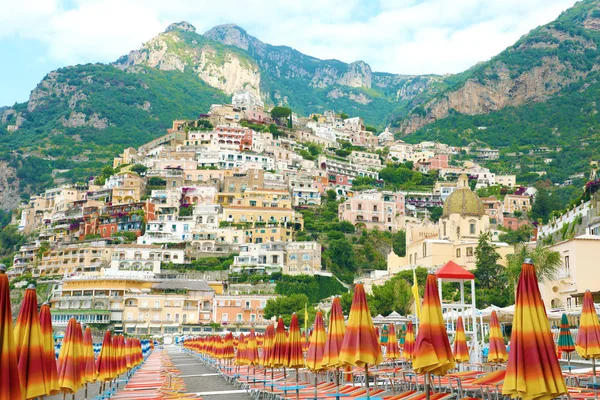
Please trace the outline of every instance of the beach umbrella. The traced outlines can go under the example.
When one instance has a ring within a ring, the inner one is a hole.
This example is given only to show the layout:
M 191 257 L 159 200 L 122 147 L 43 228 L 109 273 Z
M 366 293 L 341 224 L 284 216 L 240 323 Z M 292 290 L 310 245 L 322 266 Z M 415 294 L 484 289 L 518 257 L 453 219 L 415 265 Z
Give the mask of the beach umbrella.
M 40 328 L 42 336 L 44 364 L 45 384 L 49 394 L 59 393 L 60 389 L 58 382 L 58 374 L 54 346 L 54 341 L 51 317 L 51 312 L 48 303 L 44 303 L 41 307 L 39 316 L 40 324 Z
M 575 345 L 571 331 L 570 332 L 569 322 L 566 314 L 563 313 L 561 320 L 559 337 L 558 342 L 558 349 L 562 352 L 567 354 L 569 372 L 571 372 L 571 354 L 575 349 Z
M 368 366 L 381 364 L 383 358 L 380 344 L 376 334 L 368 306 L 365 292 L 362 284 L 356 284 L 344 339 L 341 346 L 339 358 L 342 363 L 349 366 L 365 367 L 365 381 L 367 393 L 367 398 L 369 398 L 368 375 Z
M 389 331 L 388 325 L 384 325 L 381 330 L 380 335 L 380 341 L 381 345 L 385 346 L 386 345 L 388 341 Z
M 19 374 L 25 398 L 28 399 L 48 395 L 51 389 L 46 387 L 45 378 L 45 362 L 43 344 L 43 339 L 40 326 L 37 297 L 34 285 L 29 285 L 25 292 L 24 296 L 14 329 Z
M 489 343 L 488 362 L 495 363 L 505 363 L 508 359 L 508 354 L 502 334 L 498 318 L 496 311 L 492 311 L 490 316 L 489 333 Z
M 301 340 L 302 348 L 303 352 L 306 352 L 308 349 L 309 345 L 309 341 L 306 334 L 306 330 L 303 330 L 301 334 Z
M 441 375 L 445 375 L 447 371 L 454 368 L 455 364 L 442 314 L 441 305 L 435 275 L 429 274 L 427 278 L 421 313 L 420 325 L 415 344 L 413 360 L 413 368 L 417 374 L 425 374 L 425 391 L 427 399 L 429 398 L 429 386 L 430 374 Z
M 249 365 L 256 365 L 259 361 L 258 349 L 256 337 L 254 329 L 255 328 L 251 328 L 250 332 L 247 338 L 246 344 L 247 358 Z
M 237 350 L 235 354 L 235 364 L 238 365 L 247 365 L 246 352 L 246 345 L 243 333 L 241 333 L 238 342 Z
M 412 321 L 407 322 L 407 326 L 405 334 L 403 350 L 402 354 L 403 358 L 408 361 L 412 360 L 414 355 L 415 339 L 414 330 Z
M 13 329 L 12 311 L 10 302 L 9 283 L 6 273 L 6 266 L 0 263 L 0 372 L 0 399 L 13 399 L 20 400 L 24 398 L 24 390 L 22 390 L 18 368 L 16 346 Z
M 341 347 L 345 333 L 345 327 L 343 314 L 341 305 L 341 301 L 339 297 L 334 297 L 332 301 L 332 305 L 329 316 L 329 322 L 322 363 L 324 367 L 336 368 L 335 376 L 336 384 L 336 394 L 339 390 L 339 368 L 343 365 L 339 358 Z
M 585 359 L 592 359 L 594 382 L 596 379 L 595 359 L 600 357 L 600 325 L 594 304 L 593 297 L 590 291 L 586 290 L 583 300 L 583 304 L 580 319 L 580 323 L 578 333 L 576 338 L 575 347 L 578 354 Z
M 455 362 L 459 363 L 468 363 L 470 359 L 469 350 L 467 344 L 466 336 L 462 316 L 458 316 L 455 335 L 453 349 L 454 358 Z
M 302 346 L 300 329 L 297 314 L 293 312 L 289 329 L 289 334 L 286 347 L 285 367 L 296 369 L 296 386 L 298 386 L 298 380 L 299 376 L 298 369 L 304 367 L 304 360 Z M 299 391 L 296 387 L 296 398 L 299 398 Z
M 114 366 L 111 347 L 112 347 L 112 341 L 111 332 L 107 330 L 104 336 L 101 349 L 96 362 L 96 371 L 97 375 L 96 379 L 101 382 L 112 380 L 116 376 L 116 372 Z
M 86 382 L 85 369 L 85 358 L 83 344 L 83 333 L 81 325 L 78 321 L 76 325 L 75 336 L 75 342 L 77 358 L 79 366 L 78 376 L 79 378 L 79 385 L 80 387 L 84 386 Z
M 272 350 L 274 339 L 275 333 L 274 324 L 267 325 L 263 339 L 262 353 L 261 357 L 260 362 L 263 367 L 263 392 L 266 388 L 266 371 L 270 364 Z M 273 377 L 273 371 L 272 374 Z
M 386 345 L 386 358 L 393 360 L 400 358 L 400 352 L 394 324 L 390 324 L 388 331 L 388 339 Z
M 549 399 L 557 397 L 567 392 L 566 386 L 554 347 L 554 340 L 539 289 L 534 265 L 530 259 L 526 259 L 523 265 L 516 292 L 516 302 L 512 330 L 510 351 L 503 386 L 502 393 L 514 398 L 518 397 L 524 400 L 533 399 Z
M 60 388 L 64 393 L 74 393 L 80 388 L 81 376 L 82 373 L 80 359 L 77 353 L 76 333 L 77 327 L 77 322 L 75 318 L 71 318 L 68 323 L 64 338 L 62 344 L 58 360 L 58 380 Z
M 93 347 L 93 341 L 91 329 L 87 327 L 83 336 L 83 349 L 84 371 L 83 375 L 86 383 L 94 382 L 96 377 L 95 370 L 95 363 Z
M 233 341 L 233 336 L 232 332 L 228 332 L 225 337 L 223 341 L 222 350 L 222 358 L 227 359 L 233 359 L 235 355 Z
M 271 368 L 277 368 L 284 367 L 286 363 L 286 335 L 284 323 L 281 317 L 278 320 L 273 341 L 272 350 L 270 355 L 270 359 L 269 364 Z
M 315 316 L 314 325 L 310 338 L 306 361 L 306 367 L 315 372 L 314 376 L 315 398 L 317 398 L 317 372 L 323 370 L 325 367 L 323 363 L 323 357 L 325 348 L 326 336 L 324 325 L 323 315 L 321 311 L 318 311 Z

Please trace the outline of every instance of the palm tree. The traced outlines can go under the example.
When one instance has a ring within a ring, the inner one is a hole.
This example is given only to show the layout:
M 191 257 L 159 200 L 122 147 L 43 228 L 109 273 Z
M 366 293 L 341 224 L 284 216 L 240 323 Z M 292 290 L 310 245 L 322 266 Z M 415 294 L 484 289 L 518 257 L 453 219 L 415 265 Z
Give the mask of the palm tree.
M 534 248 L 529 248 L 523 245 L 518 251 L 513 254 L 507 256 L 508 263 L 506 269 L 506 273 L 510 284 L 515 287 L 519 278 L 524 260 L 528 258 L 532 259 L 535 266 L 538 281 L 543 283 L 553 281 L 562 267 L 562 259 L 559 252 L 550 250 L 547 246 L 538 246 Z

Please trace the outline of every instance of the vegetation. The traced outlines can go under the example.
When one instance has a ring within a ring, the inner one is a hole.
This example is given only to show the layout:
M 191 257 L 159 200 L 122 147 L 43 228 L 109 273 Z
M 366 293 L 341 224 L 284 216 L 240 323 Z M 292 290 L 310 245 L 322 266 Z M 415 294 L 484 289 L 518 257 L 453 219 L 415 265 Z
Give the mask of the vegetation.
M 336 280 L 328 277 L 316 275 L 316 276 L 299 275 L 299 276 L 282 275 L 276 282 L 276 293 L 283 295 L 304 294 L 308 297 L 310 303 L 313 304 L 318 302 L 325 298 L 344 293 L 348 291 Z
M 304 294 L 294 294 L 289 296 L 281 296 L 274 299 L 270 299 L 268 300 L 264 309 L 264 319 L 269 319 L 273 317 L 282 317 L 285 325 L 289 326 L 292 314 L 296 313 L 298 317 L 299 325 L 304 326 L 304 310 L 306 305 L 310 304 L 309 298 Z M 309 318 L 308 324 L 310 325 L 314 320 L 314 317 L 316 313 L 316 309 L 313 307 L 307 307 Z

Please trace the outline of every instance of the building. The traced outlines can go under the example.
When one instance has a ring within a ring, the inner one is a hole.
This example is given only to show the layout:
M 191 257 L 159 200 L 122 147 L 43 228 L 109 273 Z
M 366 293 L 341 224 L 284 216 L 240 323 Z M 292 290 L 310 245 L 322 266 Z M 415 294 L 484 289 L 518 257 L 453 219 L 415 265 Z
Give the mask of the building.
M 352 151 L 348 158 L 352 164 L 360 165 L 362 166 L 380 169 L 381 167 L 381 161 L 378 154 L 371 153 L 359 151 Z
M 110 269 L 113 271 L 126 271 L 145 272 L 157 274 L 161 271 L 161 263 L 185 264 L 185 253 L 183 249 L 169 249 L 164 246 L 133 244 L 124 244 L 115 246 L 111 256 Z
M 496 175 L 496 184 L 508 187 L 515 187 L 516 185 L 516 175 Z
M 404 203 L 405 199 L 403 193 L 381 192 L 374 190 L 369 190 L 360 192 L 339 205 L 338 212 L 339 219 L 342 221 L 348 221 L 357 226 L 362 226 L 368 229 L 376 228 L 374 229 L 396 232 L 399 227 L 399 218 L 405 214 Z
M 600 236 L 588 234 L 584 234 L 549 246 L 549 250 L 559 252 L 561 256 L 562 266 L 555 280 L 551 282 L 541 283 L 540 289 L 544 303 L 547 308 L 563 308 L 567 310 L 572 310 L 581 306 L 583 296 L 586 290 L 590 290 L 594 296 L 594 302 L 600 302 L 600 280 L 597 271 L 597 257 L 600 246 Z
M 461 175 L 458 180 L 456 189 L 444 202 L 442 216 L 437 224 L 427 221 L 419 223 L 410 223 L 406 225 L 406 257 L 400 257 L 391 252 L 388 258 L 388 271 L 389 277 L 400 270 L 413 268 L 417 266 L 428 268 L 438 267 L 451 260 L 461 266 L 471 270 L 476 267 L 475 251 L 480 235 L 491 232 L 490 225 L 490 217 L 486 212 L 484 204 L 475 192 L 471 191 L 468 185 L 468 179 L 466 175 Z M 501 257 L 499 263 L 505 265 L 507 255 L 513 253 L 513 247 L 505 243 L 494 242 L 497 251 Z
M 126 204 L 139 202 L 144 193 L 145 185 L 145 181 L 138 174 L 131 172 L 126 172 L 111 176 L 106 181 L 105 188 L 112 189 L 112 200 L 113 204 Z
M 259 273 L 263 273 L 270 274 L 274 272 L 281 272 L 285 264 L 286 259 L 285 255 L 286 251 L 286 244 L 281 242 L 269 242 L 257 244 L 247 244 L 241 245 L 239 255 L 234 257 L 234 261 L 231 267 L 232 271 L 236 272 Z
M 507 213 L 513 214 L 517 211 L 525 214 L 531 210 L 531 200 L 530 196 L 525 195 L 507 194 L 504 199 L 504 212 Z
M 480 198 L 484 205 L 485 213 L 489 216 L 491 224 L 495 225 L 499 225 L 504 226 L 504 211 L 503 202 L 497 199 L 493 196 L 485 198 Z
M 276 296 L 268 295 L 256 295 L 215 295 L 213 302 L 213 321 L 221 324 L 225 326 L 232 325 L 236 325 L 243 327 L 263 326 L 268 323 L 263 319 L 264 309 L 268 300 L 276 298 Z
M 320 244 L 314 240 L 310 242 L 289 242 L 286 246 L 286 261 L 282 273 L 289 275 L 313 275 L 317 272 L 323 271 L 323 267 L 321 261 L 321 255 L 322 249 Z
M 57 246 L 42 253 L 42 256 L 37 265 L 32 271 L 32 276 L 62 275 L 85 272 L 93 272 L 109 267 L 113 248 L 105 245 L 97 245 L 86 243 L 77 244 L 77 243 L 64 246 Z

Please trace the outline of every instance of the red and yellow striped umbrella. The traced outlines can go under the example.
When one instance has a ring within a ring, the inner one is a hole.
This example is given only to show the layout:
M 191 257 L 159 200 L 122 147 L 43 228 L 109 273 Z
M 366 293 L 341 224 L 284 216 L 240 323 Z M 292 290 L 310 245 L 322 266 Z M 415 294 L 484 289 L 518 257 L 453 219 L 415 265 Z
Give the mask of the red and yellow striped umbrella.
M 328 329 L 322 363 L 324 367 L 331 367 L 335 368 L 343 365 L 339 358 L 341 348 L 345 333 L 345 328 L 344 319 L 342 311 L 340 299 L 339 297 L 335 297 L 332 302 L 332 306 L 330 312 Z
M 255 365 L 259 363 L 259 358 L 257 342 L 255 333 L 254 328 L 251 328 L 250 332 L 247 338 L 246 345 L 246 349 L 247 355 L 248 365 Z
M 43 344 L 43 339 L 40 326 L 37 297 L 34 285 L 30 285 L 25 292 L 24 296 L 14 330 L 19 374 L 21 381 L 22 389 L 27 399 L 43 396 L 49 393 L 51 388 L 46 388 L 45 377 L 45 362 Z
M 85 358 L 83 346 L 83 333 L 82 328 L 80 323 L 78 322 L 76 326 L 75 337 L 75 342 L 80 368 L 79 370 L 80 386 L 82 386 L 86 383 L 85 368 Z
M 235 354 L 234 347 L 234 340 L 233 335 L 230 331 L 225 337 L 223 343 L 223 349 L 222 358 L 226 359 L 230 359 L 234 358 Z
M 243 333 L 239 336 L 237 350 L 235 356 L 235 362 L 233 362 L 237 365 L 246 365 L 248 364 L 246 354 L 246 346 L 245 339 Z
M 68 323 L 67 328 L 62 343 L 58 359 L 58 380 L 60 388 L 64 393 L 75 393 L 81 386 L 81 365 L 76 340 L 77 321 L 73 318 L 71 318 Z
M 414 329 L 412 321 L 409 321 L 407 325 L 404 344 L 402 354 L 403 358 L 408 361 L 412 360 L 414 355 L 415 339 Z
M 497 315 L 495 311 L 492 311 L 491 316 L 489 328 L 489 345 L 488 362 L 495 363 L 505 363 L 508 359 L 508 355 Z
M 454 356 L 454 360 L 458 363 L 468 363 L 470 360 L 469 350 L 467 344 L 466 336 L 462 316 L 459 316 L 457 322 L 453 350 Z
M 325 368 L 323 361 L 326 339 L 326 332 L 325 332 L 323 316 L 322 312 L 318 311 L 315 316 L 314 326 L 310 339 L 306 360 L 306 366 L 313 371 L 318 371 Z
M 417 373 L 422 374 L 428 373 L 438 375 L 445 375 L 447 371 L 455 367 L 454 360 L 442 314 L 440 298 L 439 297 L 435 275 L 430 274 L 427 278 L 421 313 L 421 317 L 419 331 L 416 340 L 413 359 L 413 368 Z
M 518 397 L 525 400 L 532 399 L 551 399 L 567 392 L 566 386 L 554 347 L 554 342 L 549 323 L 539 289 L 535 269 L 530 259 L 526 259 L 523 265 L 516 292 L 516 300 L 511 339 L 511 345 L 502 392 L 514 398 Z
M 83 349 L 84 371 L 83 375 L 86 382 L 94 382 L 96 378 L 95 367 L 95 363 L 93 347 L 93 339 L 91 329 L 87 327 L 84 334 L 83 339 Z
M 339 358 L 342 364 L 363 367 L 367 365 L 377 365 L 381 363 L 383 359 L 380 344 L 372 320 L 368 306 L 364 289 L 362 284 L 356 285 L 346 331 L 341 347 Z
M 263 339 L 262 353 L 260 362 L 265 368 L 270 366 L 271 355 L 275 332 L 273 323 L 267 326 Z
M 397 336 L 395 330 L 395 324 L 390 324 L 388 330 L 386 341 L 386 358 L 388 359 L 395 360 L 400 358 L 400 353 Z
M 301 340 L 302 348 L 303 352 L 306 352 L 308 349 L 309 345 L 309 341 L 307 337 L 306 330 L 301 333 Z
M 58 393 L 60 389 L 58 382 L 58 374 L 54 348 L 54 342 L 50 306 L 45 302 L 40 309 L 40 328 L 42 336 L 43 345 L 44 369 L 46 389 L 52 394 Z
M 18 368 L 16 346 L 13 329 L 12 311 L 10 302 L 9 283 L 7 275 L 5 274 L 6 268 L 3 264 L 0 264 L 0 372 L 0 399 L 15 399 L 20 400 L 24 398 L 24 390 L 22 390 Z
M 600 324 L 598 320 L 598 316 L 596 312 L 591 292 L 588 289 L 584 294 L 582 310 L 580 318 L 580 323 L 575 345 L 577 353 L 582 357 L 587 359 L 592 358 L 594 359 L 600 357 Z
M 113 360 L 112 351 L 111 349 L 112 345 L 112 341 L 111 332 L 107 330 L 104 336 L 102 346 L 96 362 L 97 380 L 101 382 L 111 380 L 116 377 L 116 372 Z
M 289 334 L 287 342 L 286 349 L 285 366 L 289 368 L 294 368 L 296 369 L 304 367 L 304 360 L 302 347 L 301 336 L 298 320 L 297 314 L 293 313 L 290 324 L 289 330 Z
M 269 366 L 273 368 L 277 368 L 282 367 L 286 365 L 286 335 L 284 323 L 282 318 L 280 317 L 277 324 L 273 341 L 272 349 L 270 355 Z

